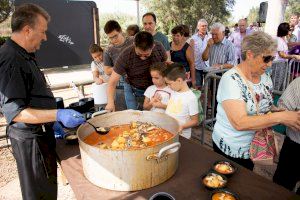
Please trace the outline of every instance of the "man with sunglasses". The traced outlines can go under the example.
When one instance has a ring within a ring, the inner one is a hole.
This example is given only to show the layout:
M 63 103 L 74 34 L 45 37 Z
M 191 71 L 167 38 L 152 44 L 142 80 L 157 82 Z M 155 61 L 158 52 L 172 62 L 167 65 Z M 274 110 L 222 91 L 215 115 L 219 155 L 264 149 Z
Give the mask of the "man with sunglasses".
M 114 98 L 116 90 L 116 86 L 122 75 L 126 75 L 126 82 L 130 85 L 132 89 L 132 93 L 124 95 L 131 95 L 136 101 L 130 104 L 126 101 L 126 105 L 128 109 L 136 109 L 140 108 L 143 104 L 144 92 L 152 83 L 151 77 L 149 69 L 151 65 L 159 62 L 163 62 L 167 60 L 167 56 L 164 47 L 158 42 L 154 42 L 153 36 L 149 32 L 142 31 L 137 34 L 134 39 L 134 44 L 128 47 L 122 51 L 117 60 L 114 66 L 113 71 L 108 84 L 108 88 L 107 92 L 108 98 L 108 103 L 105 110 L 115 111 L 115 107 Z M 125 93 L 128 91 L 124 91 Z

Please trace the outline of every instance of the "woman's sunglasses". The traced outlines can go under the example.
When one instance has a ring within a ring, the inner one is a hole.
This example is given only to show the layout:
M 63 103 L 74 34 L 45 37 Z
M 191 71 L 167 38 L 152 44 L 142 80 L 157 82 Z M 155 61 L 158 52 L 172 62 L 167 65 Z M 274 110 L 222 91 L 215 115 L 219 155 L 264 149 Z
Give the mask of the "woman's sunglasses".
M 274 60 L 275 58 L 275 56 L 267 55 L 269 56 L 263 56 L 263 61 L 264 63 L 268 63 Z

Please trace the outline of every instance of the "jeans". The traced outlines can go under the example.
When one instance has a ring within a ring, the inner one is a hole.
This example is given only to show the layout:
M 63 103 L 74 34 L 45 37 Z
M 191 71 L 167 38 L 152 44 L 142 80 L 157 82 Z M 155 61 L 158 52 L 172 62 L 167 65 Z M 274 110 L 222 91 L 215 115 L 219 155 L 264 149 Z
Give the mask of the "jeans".
M 143 106 L 144 94 L 145 90 L 143 90 L 136 88 L 125 82 L 124 83 L 124 90 L 125 100 L 127 108 L 128 109 L 138 110 L 142 110 Z
M 201 87 L 203 86 L 203 83 L 205 74 L 203 70 L 197 70 L 196 68 L 195 72 L 196 70 L 196 86 Z

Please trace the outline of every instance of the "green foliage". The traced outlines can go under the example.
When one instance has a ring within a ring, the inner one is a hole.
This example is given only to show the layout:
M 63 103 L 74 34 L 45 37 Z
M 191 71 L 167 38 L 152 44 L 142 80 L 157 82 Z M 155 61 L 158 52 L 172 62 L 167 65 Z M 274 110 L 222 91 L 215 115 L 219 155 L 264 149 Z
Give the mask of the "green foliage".
M 3 45 L 8 37 L 1 37 L 0 35 L 0 46 Z
M 208 22 L 210 24 L 216 21 L 226 23 L 230 16 L 230 12 L 236 0 L 209 0 L 211 1 L 203 0 L 142 0 L 142 3 L 147 7 L 149 11 L 153 11 L 156 15 L 158 19 L 157 25 L 159 30 L 163 31 L 164 33 L 168 34 L 173 27 L 179 24 L 185 24 L 190 26 L 193 31 L 196 27 L 197 21 L 202 18 L 206 19 Z
M 285 15 L 285 21 L 288 22 L 289 22 L 289 19 L 292 13 L 296 13 L 300 14 L 300 4 L 299 0 L 289 0 L 286 10 Z
M 259 7 L 252 7 L 249 12 L 249 14 L 247 18 L 248 20 L 248 24 L 250 24 L 254 22 L 257 22 L 258 21 L 259 13 Z
M 13 4 L 14 3 L 10 0 L 1 0 L 0 3 L 0 23 L 1 23 L 6 20 L 9 16 L 11 12 Z
M 99 13 L 99 17 L 100 35 L 100 42 L 102 46 L 106 46 L 109 42 L 108 38 L 104 32 L 104 27 L 107 21 L 111 20 L 115 20 L 119 23 L 121 27 L 123 32 L 126 32 L 127 25 L 128 26 L 132 24 L 136 24 L 136 18 L 137 17 L 126 14 L 121 13 L 117 14 L 105 13 Z

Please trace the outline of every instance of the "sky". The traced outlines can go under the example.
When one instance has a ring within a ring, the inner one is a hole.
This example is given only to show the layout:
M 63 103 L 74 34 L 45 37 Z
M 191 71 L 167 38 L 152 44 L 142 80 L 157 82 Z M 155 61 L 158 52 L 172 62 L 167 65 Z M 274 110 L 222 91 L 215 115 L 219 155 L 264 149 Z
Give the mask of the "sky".
M 236 0 L 235 6 L 234 6 L 232 14 L 234 21 L 238 21 L 239 19 L 247 17 L 251 8 L 254 7 L 259 7 L 260 3 L 265 1 L 267 0 Z
M 128 14 L 135 16 L 137 16 L 137 10 L 136 12 L 137 5 L 136 1 L 132 0 L 95 0 L 93 1 L 97 3 L 98 10 L 99 8 L 99 13 L 120 13 L 120 12 Z M 248 16 L 249 12 L 249 11 L 252 7 L 256 7 L 260 5 L 261 1 L 262 2 L 267 0 L 236 0 L 235 6 L 234 6 L 232 14 L 234 21 L 238 21 L 238 19 Z M 146 12 L 144 8 L 143 9 L 140 2 L 140 10 L 141 15 Z

